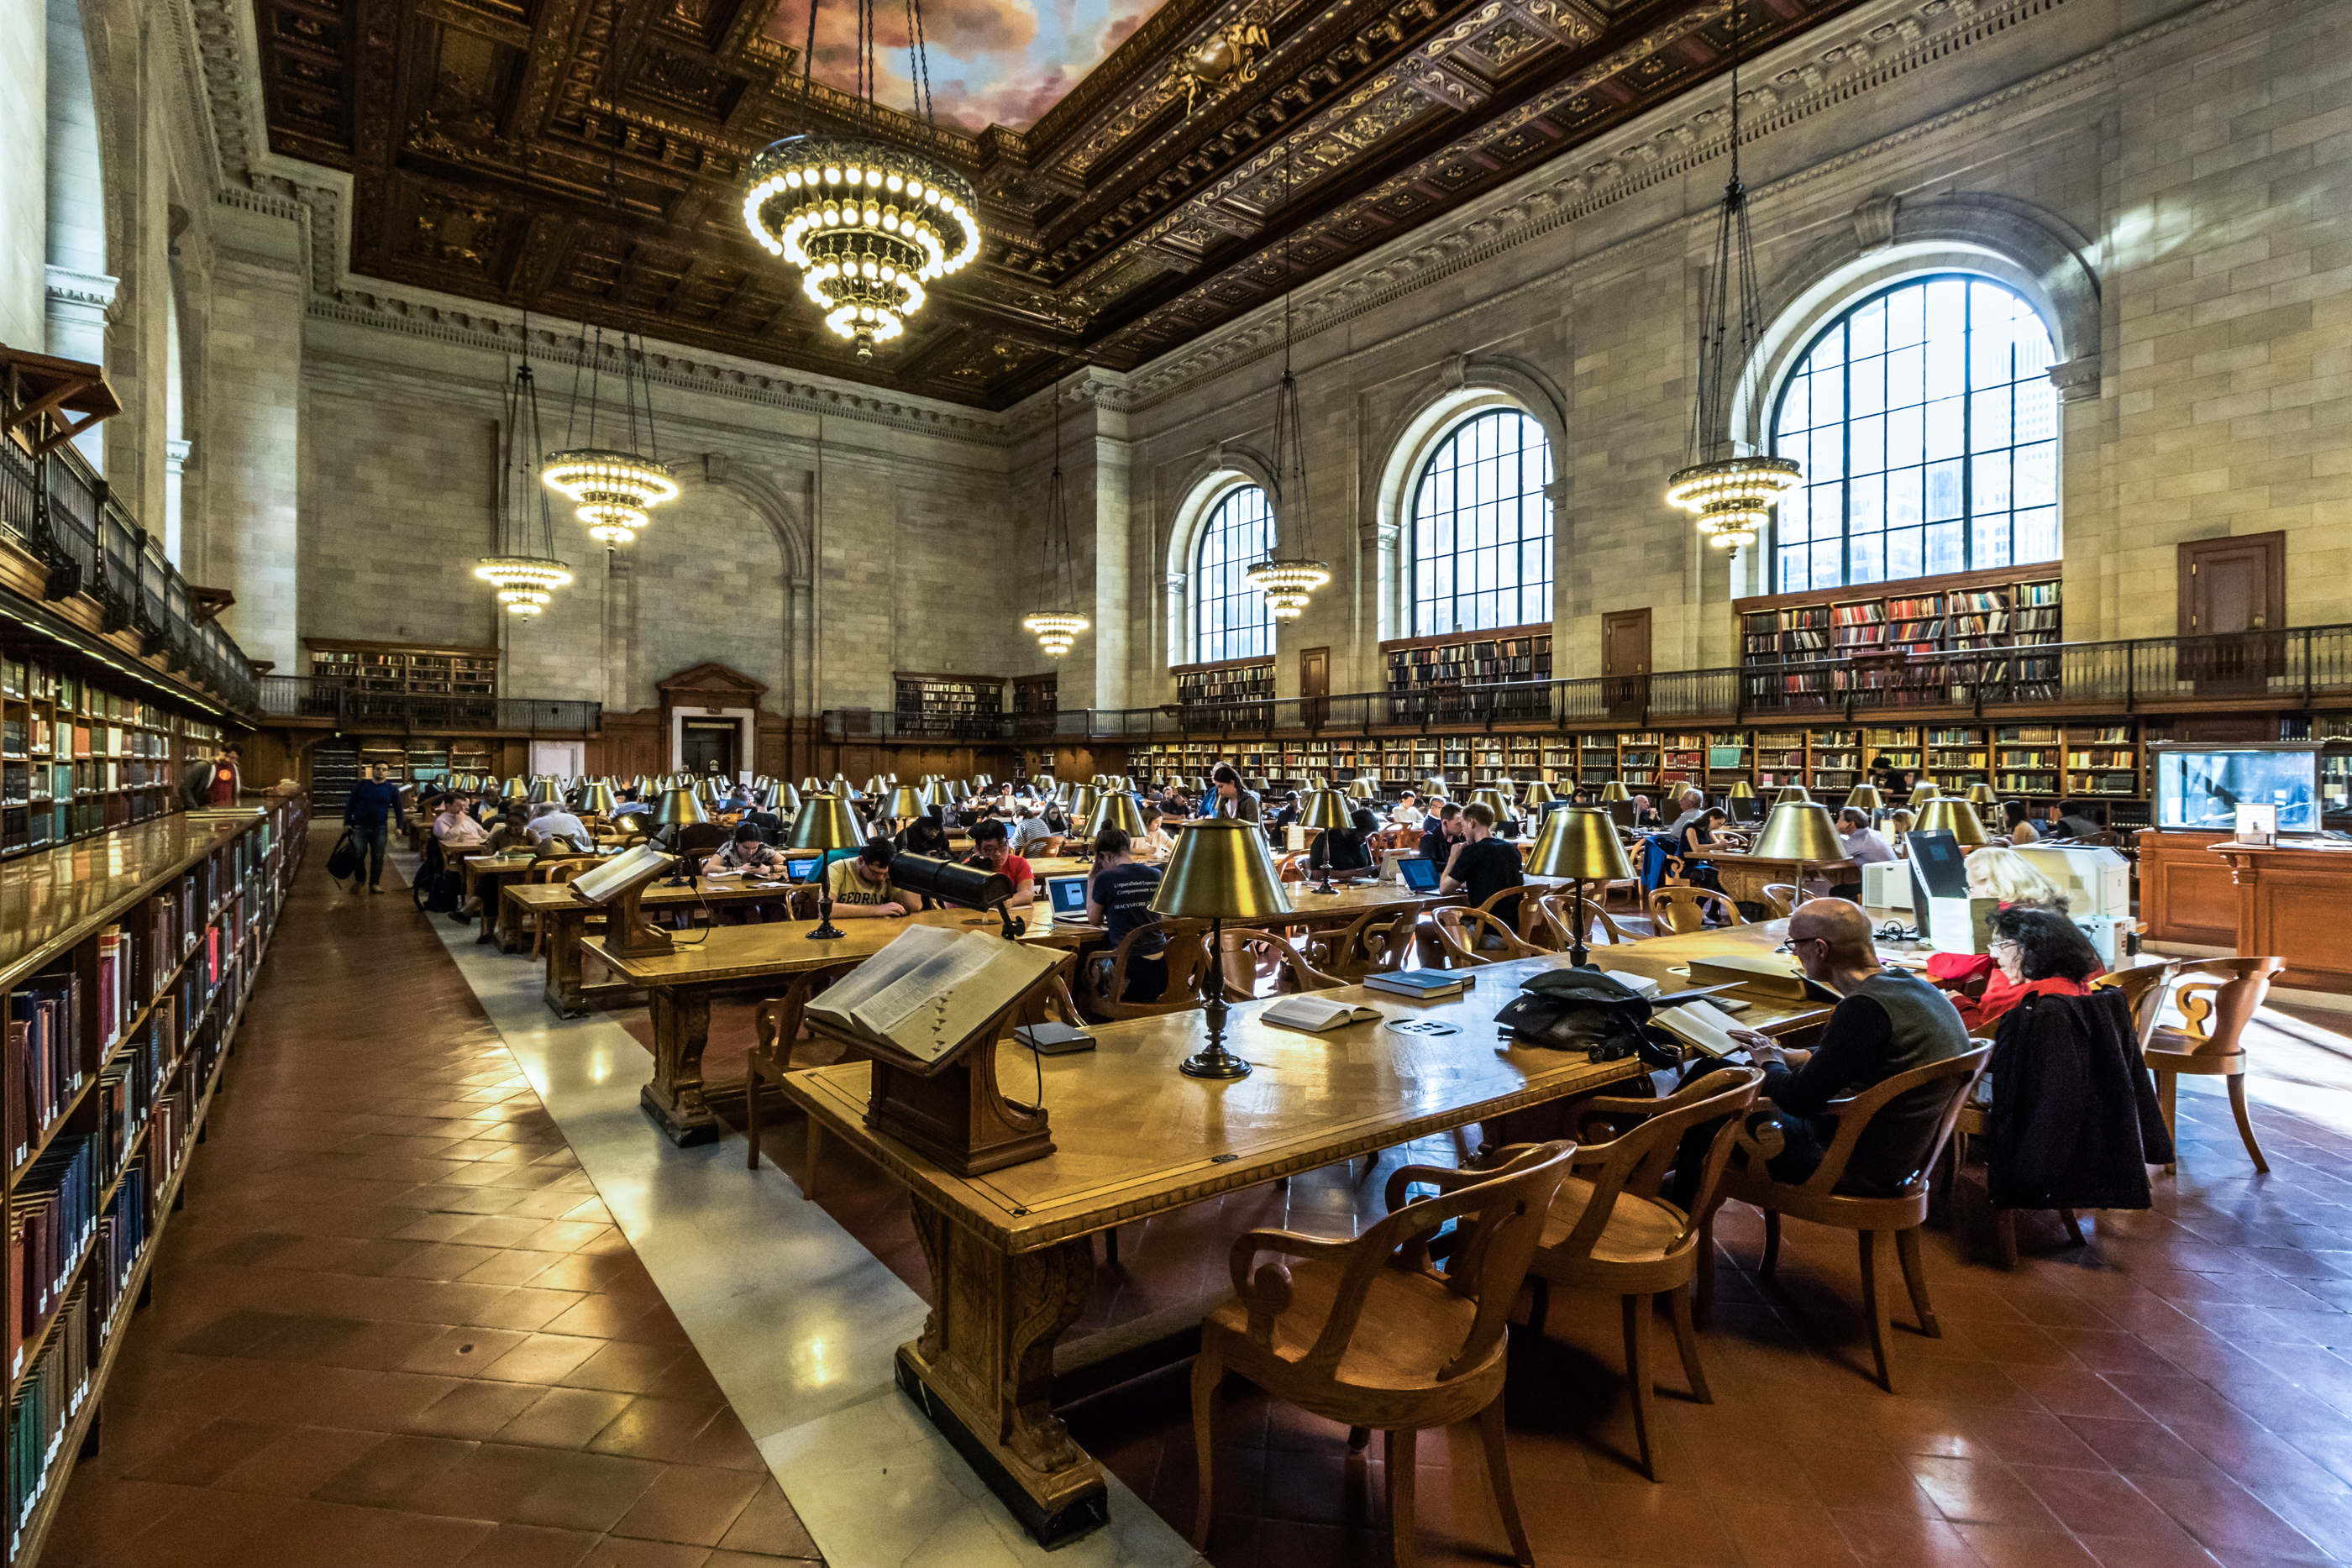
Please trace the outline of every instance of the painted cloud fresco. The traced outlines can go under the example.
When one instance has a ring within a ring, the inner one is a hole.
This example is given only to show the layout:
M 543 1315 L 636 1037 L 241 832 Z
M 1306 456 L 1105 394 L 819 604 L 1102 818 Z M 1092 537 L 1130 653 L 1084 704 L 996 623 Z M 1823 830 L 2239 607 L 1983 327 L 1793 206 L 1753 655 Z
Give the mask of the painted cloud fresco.
M 975 133 L 995 124 L 1027 129 L 1156 10 L 1161 0 L 927 0 L 922 11 L 930 82 L 937 114 L 941 121 Z M 856 0 L 819 0 L 814 72 L 817 79 L 845 91 L 856 92 Z M 877 98 L 886 108 L 911 108 L 906 8 L 879 0 L 876 3 Z M 770 25 L 771 36 L 796 50 L 805 43 L 809 11 L 803 0 L 783 0 Z

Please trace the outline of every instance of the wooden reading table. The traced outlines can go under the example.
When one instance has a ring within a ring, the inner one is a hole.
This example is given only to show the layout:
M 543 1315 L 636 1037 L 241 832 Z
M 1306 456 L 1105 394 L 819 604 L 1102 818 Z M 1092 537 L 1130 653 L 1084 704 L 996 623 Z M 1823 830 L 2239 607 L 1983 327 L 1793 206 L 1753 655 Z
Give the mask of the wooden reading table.
M 1096 1273 L 1092 1233 L 1546 1102 L 1592 1092 L 1641 1072 L 1638 1058 L 1594 1064 L 1582 1054 L 1512 1046 L 1492 1021 L 1528 975 L 1567 963 L 1563 956 L 1481 967 L 1474 991 L 1429 1003 L 1357 986 L 1317 995 L 1378 1008 L 1385 1018 L 1318 1036 L 1281 1030 L 1257 1018 L 1271 998 L 1234 1008 L 1225 1043 L 1256 1068 L 1247 1079 L 1216 1082 L 1181 1076 L 1176 1064 L 1206 1043 L 1204 1015 L 1190 1012 L 1090 1027 L 1095 1051 L 1043 1059 L 1044 1093 L 1055 1151 L 1041 1159 L 960 1177 L 866 1124 L 873 1065 L 865 1060 L 786 1072 L 782 1091 L 826 1136 L 842 1138 L 907 1186 L 937 1301 L 919 1339 L 898 1348 L 897 1379 L 1037 1539 L 1051 1547 L 1106 1521 L 1103 1473 L 1053 1415 L 1055 1341 L 1084 1312 Z M 1654 940 L 1606 952 L 1610 967 L 1654 975 L 1671 990 L 1688 984 L 1667 971 L 1708 954 L 1769 952 L 1786 935 L 1781 922 Z M 1782 1034 L 1818 1025 L 1828 1010 L 1818 1003 L 1755 1001 L 1738 1017 L 1742 1026 Z M 1029 1051 L 999 1043 L 1002 1081 L 1026 1085 L 1034 1070 Z M 1442 1026 L 1447 1032 L 1397 1032 L 1388 1020 Z
M 526 917 L 538 919 L 548 964 L 544 990 L 547 1005 L 562 1018 L 585 1012 L 590 998 L 631 993 L 635 988 L 618 980 L 588 985 L 583 979 L 582 942 L 589 918 L 603 915 L 602 908 L 578 896 L 567 883 L 508 883 L 500 891 L 499 930 L 520 929 Z M 658 883 L 645 891 L 641 907 L 652 912 L 782 904 L 790 907 L 796 894 L 814 901 L 814 884 L 745 882 L 737 876 L 712 881 L 700 877 L 683 888 Z
M 1714 849 L 1696 857 L 1715 867 L 1722 891 L 1735 901 L 1770 904 L 1762 889 L 1772 883 L 1800 885 L 1800 870 L 1809 878 L 1819 878 L 1833 885 L 1847 880 L 1860 881 L 1856 862 L 1847 860 L 1805 861 Z

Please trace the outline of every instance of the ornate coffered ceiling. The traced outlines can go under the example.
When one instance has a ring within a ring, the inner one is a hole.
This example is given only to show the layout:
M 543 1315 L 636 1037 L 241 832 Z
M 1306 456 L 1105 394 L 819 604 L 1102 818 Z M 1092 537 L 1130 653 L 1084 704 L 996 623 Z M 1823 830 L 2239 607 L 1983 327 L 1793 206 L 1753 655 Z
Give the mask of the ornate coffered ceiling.
M 1130 370 L 1277 296 L 1284 238 L 1304 282 L 1722 73 L 1728 65 L 1727 0 L 1167 0 L 1027 131 L 941 131 L 944 153 L 974 177 L 987 226 L 982 261 L 939 291 L 904 339 L 862 368 L 740 225 L 740 188 L 750 155 L 801 123 L 797 58 L 772 37 L 779 0 L 254 0 L 272 149 L 352 174 L 352 272 L 975 406 L 1001 409 L 1082 362 Z M 1264 29 L 1254 77 L 1188 105 L 1178 59 L 1233 27 Z M 1759 50 L 1853 8 L 1860 0 L 1742 0 L 1743 50 Z M 840 122 L 851 101 L 818 80 L 812 110 L 820 130 Z

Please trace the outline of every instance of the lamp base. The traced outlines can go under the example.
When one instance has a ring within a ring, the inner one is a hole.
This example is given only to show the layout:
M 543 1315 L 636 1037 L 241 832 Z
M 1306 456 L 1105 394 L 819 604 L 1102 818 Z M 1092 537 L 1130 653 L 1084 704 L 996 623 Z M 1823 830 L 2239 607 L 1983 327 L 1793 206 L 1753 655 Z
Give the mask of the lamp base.
M 1235 1080 L 1248 1076 L 1254 1071 L 1250 1063 L 1225 1051 L 1221 1042 L 1213 1042 L 1209 1049 L 1184 1060 L 1179 1069 L 1184 1075 L 1208 1080 Z
M 819 940 L 839 940 L 844 938 L 847 934 L 834 925 L 828 915 L 821 921 L 818 926 L 806 934 L 807 939 Z
M 1210 967 L 1207 978 L 1204 1014 L 1208 1028 L 1208 1047 L 1180 1063 L 1180 1071 L 1185 1075 L 1206 1080 L 1229 1081 L 1246 1077 L 1252 1072 L 1252 1064 L 1226 1051 L 1223 1041 L 1229 1009 L 1224 998 L 1221 916 L 1212 918 L 1209 944 Z

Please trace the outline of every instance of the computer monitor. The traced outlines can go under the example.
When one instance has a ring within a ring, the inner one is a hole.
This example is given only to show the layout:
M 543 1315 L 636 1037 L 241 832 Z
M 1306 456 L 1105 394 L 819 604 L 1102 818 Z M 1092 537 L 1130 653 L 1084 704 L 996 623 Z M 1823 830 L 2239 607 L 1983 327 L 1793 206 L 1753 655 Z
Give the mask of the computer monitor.
M 1045 881 L 1055 919 L 1059 920 L 1084 920 L 1086 916 L 1087 878 L 1083 875 L 1050 875 Z
M 1745 798 L 1726 798 L 1727 816 L 1732 821 L 1756 822 L 1765 821 L 1769 812 L 1769 804 L 1763 797 L 1757 795 Z
M 1912 907 L 1921 937 L 1936 951 L 1957 954 L 1982 954 L 1986 949 L 1986 922 L 1998 906 L 1997 899 L 1969 897 L 1964 852 L 1948 831 L 1913 831 L 1906 839 L 1913 881 Z
M 1614 824 L 1622 829 L 1632 830 L 1636 826 L 1636 808 L 1633 800 L 1607 800 L 1601 804 Z
M 824 860 L 824 855 L 789 856 L 785 862 L 787 875 L 794 883 L 805 883 L 814 880 Z
M 1400 861 L 1397 868 L 1405 886 L 1417 893 L 1427 894 L 1437 891 L 1441 870 L 1435 862 L 1425 858 L 1414 858 Z

